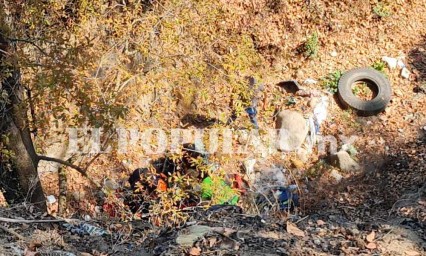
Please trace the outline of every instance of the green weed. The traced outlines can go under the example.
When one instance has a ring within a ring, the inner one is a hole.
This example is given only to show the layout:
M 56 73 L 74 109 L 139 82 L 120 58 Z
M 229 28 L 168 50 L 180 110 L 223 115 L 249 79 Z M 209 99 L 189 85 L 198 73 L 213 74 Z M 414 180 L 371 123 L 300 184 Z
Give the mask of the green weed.
M 384 72 L 386 65 L 383 61 L 380 60 L 375 62 L 371 65 L 371 67 L 380 72 L 384 74 L 385 74 L 385 70 Z
M 311 35 L 306 41 L 304 45 L 304 54 L 306 57 L 313 58 L 317 56 L 319 48 L 319 40 L 317 32 L 315 32 L 311 34 Z
M 337 92 L 338 88 L 338 84 L 339 80 L 343 73 L 342 71 L 338 70 L 334 71 L 336 72 L 331 73 L 328 75 L 323 79 L 322 80 L 322 86 L 326 89 L 331 93 L 334 94 Z
M 391 12 L 388 6 L 383 3 L 379 2 L 373 7 L 373 11 L 377 16 L 381 18 L 385 18 L 391 15 Z

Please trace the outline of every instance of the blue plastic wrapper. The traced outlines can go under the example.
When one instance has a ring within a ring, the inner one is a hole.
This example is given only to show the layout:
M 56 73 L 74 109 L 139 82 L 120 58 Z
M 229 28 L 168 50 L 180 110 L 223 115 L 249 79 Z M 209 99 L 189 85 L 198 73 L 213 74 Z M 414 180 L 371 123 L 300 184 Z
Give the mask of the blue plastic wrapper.
M 288 189 L 283 187 L 282 186 L 279 190 L 281 193 L 278 198 L 279 203 L 281 211 L 282 210 L 291 210 L 295 207 L 298 207 L 299 205 L 299 200 L 298 195 L 292 192 Z
M 257 111 L 255 107 L 250 107 L 245 109 L 246 112 L 249 116 L 251 122 L 257 130 L 259 128 L 256 116 L 257 116 Z

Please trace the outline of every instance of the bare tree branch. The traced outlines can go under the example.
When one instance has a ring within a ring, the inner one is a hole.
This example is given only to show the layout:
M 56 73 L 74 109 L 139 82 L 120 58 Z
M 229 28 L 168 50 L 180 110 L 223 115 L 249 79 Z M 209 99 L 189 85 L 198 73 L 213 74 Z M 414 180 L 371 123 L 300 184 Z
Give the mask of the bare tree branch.
M 100 184 L 94 180 L 90 177 L 89 177 L 87 173 L 87 169 L 84 169 L 67 161 L 51 157 L 40 155 L 37 156 L 38 160 L 42 160 L 47 161 L 59 163 L 66 166 L 70 167 L 77 171 L 81 174 L 91 182 L 98 188 L 101 188 Z

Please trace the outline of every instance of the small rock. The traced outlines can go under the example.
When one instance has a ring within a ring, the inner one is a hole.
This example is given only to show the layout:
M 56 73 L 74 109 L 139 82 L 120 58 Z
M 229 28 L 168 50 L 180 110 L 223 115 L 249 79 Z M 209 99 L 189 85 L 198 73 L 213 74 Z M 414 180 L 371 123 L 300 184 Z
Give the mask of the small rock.
M 316 84 L 317 82 L 317 80 L 309 78 L 307 79 L 302 83 L 308 85 Z
M 352 159 L 348 152 L 344 151 L 339 151 L 339 152 L 331 156 L 331 163 L 336 166 L 340 168 L 343 171 L 351 172 L 352 171 L 360 170 L 360 166 L 359 165 L 356 161 Z
M 401 71 L 401 76 L 406 79 L 408 79 L 410 76 L 410 72 L 405 66 Z
M 322 243 L 320 239 L 314 239 L 314 244 L 319 246 L 320 244 L 321 246 L 321 242 Z
M 326 224 L 324 221 L 319 219 L 318 221 L 317 219 L 317 225 L 321 226 Z
M 303 71 L 300 69 L 299 68 L 296 74 L 297 78 L 302 78 L 304 75 Z
M 358 229 L 354 228 L 350 230 L 350 233 L 355 236 L 356 236 L 360 234 L 360 231 Z
M 284 110 L 279 113 L 277 118 L 276 125 L 276 129 L 279 129 L 278 140 L 278 149 L 284 151 L 290 151 L 297 150 L 303 143 L 308 133 L 308 128 L 307 123 L 303 115 L 295 111 Z
M 176 243 L 184 247 L 191 247 L 197 240 L 205 235 L 211 231 L 212 231 L 212 228 L 207 226 L 201 225 L 193 225 L 195 226 L 190 226 L 188 229 L 182 230 L 181 235 L 180 233 L 176 239 Z
M 330 240 L 330 244 L 332 247 L 336 247 L 337 246 L 337 242 L 332 240 L 331 242 Z
M 303 162 L 307 162 L 309 159 L 309 154 L 307 150 L 302 148 L 301 148 L 297 150 L 297 157 Z
M 333 169 L 330 173 L 331 176 L 338 182 L 340 182 L 341 181 L 343 177 L 337 170 Z
M 111 179 L 107 178 L 104 181 L 103 188 L 107 190 L 108 191 L 113 191 L 118 189 L 119 188 L 119 184 L 115 181 Z
M 335 57 L 339 54 L 334 50 L 334 52 L 333 50 L 330 54 L 330 56 Z

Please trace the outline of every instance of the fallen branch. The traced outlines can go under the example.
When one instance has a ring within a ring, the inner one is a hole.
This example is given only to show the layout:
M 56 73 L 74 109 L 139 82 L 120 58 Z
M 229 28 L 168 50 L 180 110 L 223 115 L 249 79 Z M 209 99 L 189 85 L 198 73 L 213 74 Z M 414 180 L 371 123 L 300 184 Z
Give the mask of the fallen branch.
M 7 228 L 0 225 L 0 229 L 14 236 L 20 240 L 25 240 L 25 237 L 24 237 L 16 232 L 12 230 Z
M 14 219 L 10 218 L 0 217 L 0 222 L 17 223 L 31 224 L 32 223 L 51 223 L 66 222 L 66 220 L 57 219 L 51 220 L 32 220 L 18 219 Z

